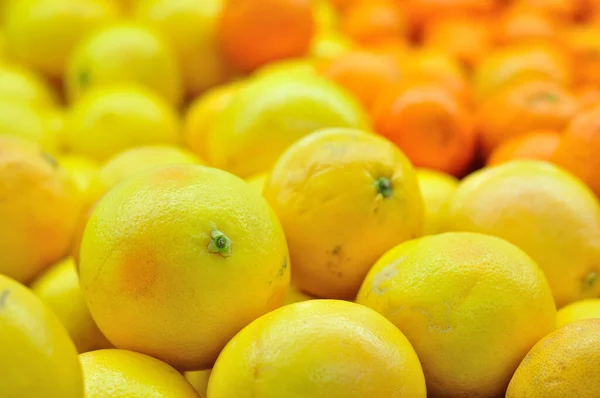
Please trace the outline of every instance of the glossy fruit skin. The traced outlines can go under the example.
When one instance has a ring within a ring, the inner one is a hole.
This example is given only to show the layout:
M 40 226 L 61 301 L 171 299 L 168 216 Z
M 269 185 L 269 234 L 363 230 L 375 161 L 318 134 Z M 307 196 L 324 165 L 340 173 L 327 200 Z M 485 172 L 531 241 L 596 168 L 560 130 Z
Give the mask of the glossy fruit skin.
M 372 310 L 353 303 L 331 300 L 315 300 L 286 306 L 259 318 L 238 333 L 222 352 L 212 372 L 208 388 L 208 396 L 212 398 L 248 398 L 256 396 L 300 398 L 304 397 L 323 398 L 401 397 L 422 398 L 426 396 L 424 378 L 419 361 L 410 344 L 403 334 L 384 318 Z
M 446 209 L 444 231 L 468 231 L 488 234 L 505 239 L 519 247 L 535 260 L 545 274 L 553 293 L 557 306 L 561 307 L 573 301 L 599 296 L 600 284 L 597 277 L 600 272 L 600 204 L 591 191 L 578 179 L 552 164 L 538 161 L 513 161 L 496 167 L 486 168 L 472 174 L 463 181 L 450 200 Z
M 376 263 L 365 280 L 356 301 L 378 311 L 403 331 L 417 352 L 426 376 L 428 394 L 437 397 L 499 396 L 503 394 L 515 369 L 531 347 L 541 338 L 554 329 L 556 312 L 549 287 L 539 267 L 522 251 L 515 246 L 499 238 L 474 233 L 446 233 L 408 241 L 389 251 Z
M 506 140 L 495 149 L 485 163 L 490 166 L 501 164 L 514 160 L 531 160 L 550 161 L 560 142 L 561 136 L 558 132 L 550 130 L 541 130 L 532 132 Z
M 407 158 L 388 141 L 363 131 L 351 129 L 326 129 L 314 133 L 297 142 L 282 155 L 272 170 L 263 192 L 282 223 L 290 250 L 293 282 L 302 290 L 317 297 L 344 299 L 353 299 L 368 270 L 381 254 L 398 243 L 421 235 L 423 226 L 423 206 L 414 171 Z
M 112 24 L 96 31 L 80 42 L 70 58 L 65 79 L 65 87 L 69 99 L 72 103 L 81 98 L 83 94 L 94 88 L 119 84 L 134 84 L 148 89 L 171 104 L 178 105 L 182 99 L 182 88 L 181 77 L 174 50 L 162 36 L 150 28 L 140 23 L 124 21 Z
M 176 369 L 157 359 L 137 352 L 115 349 L 102 349 L 79 355 L 83 370 L 86 393 L 86 397 L 103 398 L 118 397 L 167 397 L 198 398 L 199 396 L 194 389 Z
M 557 313 L 557 329 L 566 325 L 580 320 L 594 318 L 600 318 L 600 299 L 594 298 L 574 302 L 560 309 Z
M 80 38 L 97 29 L 110 23 L 116 19 L 118 12 L 110 1 L 100 0 L 73 0 L 69 1 L 59 0 L 20 0 L 13 3 L 6 17 L 5 26 L 5 34 L 7 51 L 13 59 L 36 70 L 50 78 L 57 80 L 61 78 L 65 70 L 71 52 Z
M 267 63 L 281 59 L 299 57 L 304 56 L 308 52 L 316 27 L 311 0 L 227 0 L 222 11 L 217 34 L 220 47 L 226 58 L 238 69 L 243 72 L 250 72 Z
M 0 273 L 24 283 L 29 283 L 47 267 L 66 255 L 83 205 L 82 197 L 78 193 L 77 187 L 68 174 L 56 161 L 53 157 L 44 152 L 38 145 L 12 137 L 0 136 L 0 198 L 4 198 L 0 203 Z
M 455 175 L 462 175 L 471 163 L 475 152 L 476 137 L 474 124 L 466 105 L 449 91 L 433 83 L 415 83 L 407 87 L 403 86 L 392 87 L 382 92 L 378 98 L 371 112 L 375 131 L 395 143 L 407 156 L 415 166 L 433 169 Z
M 232 336 L 254 319 L 282 304 L 289 284 L 290 264 L 286 242 L 281 225 L 264 199 L 239 178 L 220 170 L 194 165 L 170 165 L 153 169 L 124 181 L 112 189 L 100 200 L 86 226 L 79 254 L 79 270 L 85 300 L 100 329 L 116 347 L 144 353 L 165 361 L 181 370 L 205 369 L 211 367 L 218 354 Z
M 590 398 L 597 397 L 600 393 L 600 381 L 597 376 L 600 365 L 600 319 L 586 319 L 565 326 L 548 335 L 535 345 L 525 358 L 513 377 L 507 391 L 506 398 L 529 397 L 535 398 L 550 397 L 573 397 Z
M 68 334 L 55 314 L 28 289 L 16 281 L 0 273 L 0 346 L 3 353 L 0 359 L 0 368 L 3 378 L 0 388 L 0 395 L 4 397 L 32 397 L 36 396 L 74 398 L 83 398 L 83 379 L 76 349 Z

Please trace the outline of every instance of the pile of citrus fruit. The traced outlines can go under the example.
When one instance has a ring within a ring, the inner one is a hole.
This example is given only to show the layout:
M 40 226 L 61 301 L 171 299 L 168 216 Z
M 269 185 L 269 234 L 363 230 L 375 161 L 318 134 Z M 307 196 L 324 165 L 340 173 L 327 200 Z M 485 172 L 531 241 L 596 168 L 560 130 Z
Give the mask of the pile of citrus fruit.
M 429 397 L 600 398 L 600 0 L 0 0 L 0 398 L 206 397 L 210 398 L 424 398 Z

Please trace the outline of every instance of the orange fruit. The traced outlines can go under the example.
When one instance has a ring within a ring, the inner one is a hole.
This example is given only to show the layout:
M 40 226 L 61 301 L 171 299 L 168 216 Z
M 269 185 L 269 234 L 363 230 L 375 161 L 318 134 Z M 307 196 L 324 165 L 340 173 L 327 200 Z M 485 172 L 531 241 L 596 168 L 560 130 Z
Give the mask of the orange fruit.
M 581 112 L 569 123 L 564 132 L 560 143 L 551 159 L 555 163 L 574 174 L 582 180 L 598 195 L 600 195 L 600 159 L 598 156 L 598 149 L 600 146 L 600 103 Z
M 513 44 L 496 49 L 484 57 L 475 69 L 473 80 L 473 89 L 475 98 L 479 101 L 493 94 L 514 83 L 536 78 L 555 81 L 565 86 L 569 86 L 572 81 L 571 58 L 562 48 L 552 44 L 535 42 L 537 43 L 525 43 Z
M 581 109 L 584 109 L 595 105 L 600 102 L 600 88 L 595 86 L 582 86 L 574 91 L 574 94 L 578 101 Z
M 550 130 L 544 130 L 529 133 L 525 135 L 515 137 L 504 142 L 495 149 L 487 161 L 488 166 L 495 165 L 518 159 L 528 159 L 549 161 L 560 141 L 560 136 L 558 132 Z
M 368 44 L 396 37 L 401 37 L 407 32 L 407 24 L 406 19 L 398 5 L 393 0 L 371 0 L 367 1 L 358 1 L 352 4 L 346 11 L 341 20 L 341 31 L 355 41 L 362 44 Z
M 423 43 L 424 47 L 435 49 L 456 59 L 469 66 L 475 65 L 490 49 L 492 45 L 492 32 L 488 26 L 489 22 L 486 18 L 474 18 L 464 15 L 450 15 L 434 19 L 426 25 L 423 34 Z
M 552 40 L 556 35 L 557 26 L 554 20 L 546 13 L 539 9 L 533 7 L 521 6 L 516 5 L 507 9 L 500 19 L 497 21 L 496 38 L 500 43 L 504 43 L 519 42 L 525 40 Z
M 378 98 L 373 108 L 372 115 L 375 130 L 395 143 L 405 153 L 415 166 L 434 169 L 456 175 L 462 174 L 470 164 L 474 156 L 475 144 L 474 126 L 465 105 L 449 91 L 433 83 L 417 83 L 407 86 L 397 86 L 384 91 Z
M 478 111 L 478 119 L 481 132 L 481 144 L 483 152 L 488 155 L 503 142 L 511 138 L 523 135 L 534 130 L 545 129 L 561 131 L 577 111 L 579 105 L 576 99 L 563 87 L 559 83 L 541 80 L 532 80 L 510 86 L 483 102 Z
M 573 27 L 565 32 L 563 40 L 572 54 L 574 61 L 577 66 L 577 72 L 575 76 L 577 84 L 587 84 L 596 86 L 600 86 L 600 27 L 594 24 Z
M 483 14 L 488 13 L 494 9 L 498 0 L 404 0 L 403 2 L 412 20 L 419 24 L 438 16 L 460 13 L 472 13 Z
M 517 4 L 531 7 L 543 12 L 556 19 L 566 21 L 575 19 L 583 15 L 588 9 L 588 0 L 519 0 Z
M 322 68 L 323 75 L 346 89 L 358 99 L 367 110 L 371 107 L 378 93 L 384 88 L 395 83 L 399 83 L 401 75 L 399 66 L 389 58 L 384 57 L 362 51 L 354 51 L 356 52 L 347 53 L 332 60 Z
M 227 0 L 223 8 L 217 34 L 221 49 L 234 66 L 244 72 L 249 72 L 269 62 L 284 58 L 299 57 L 307 53 L 310 47 L 312 38 L 316 28 L 311 0 Z

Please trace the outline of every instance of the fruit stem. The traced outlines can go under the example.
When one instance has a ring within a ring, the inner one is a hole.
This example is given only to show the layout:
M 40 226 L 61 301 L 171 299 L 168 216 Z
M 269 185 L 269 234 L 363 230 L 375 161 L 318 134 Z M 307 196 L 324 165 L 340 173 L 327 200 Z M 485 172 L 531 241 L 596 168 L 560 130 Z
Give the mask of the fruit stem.
M 378 193 L 381 194 L 384 198 L 388 198 L 392 196 L 393 193 L 392 184 L 391 180 L 387 177 L 380 177 L 376 180 L 375 180 L 374 184 Z
M 592 288 L 596 283 L 597 282 L 598 276 L 596 272 L 592 271 L 586 276 L 585 280 L 585 284 L 587 288 Z
M 208 246 L 208 250 L 209 252 L 221 255 L 222 257 L 226 257 L 231 256 L 232 252 L 231 248 L 232 240 L 228 237 L 222 232 L 216 229 L 214 229 L 211 234 L 212 239 Z

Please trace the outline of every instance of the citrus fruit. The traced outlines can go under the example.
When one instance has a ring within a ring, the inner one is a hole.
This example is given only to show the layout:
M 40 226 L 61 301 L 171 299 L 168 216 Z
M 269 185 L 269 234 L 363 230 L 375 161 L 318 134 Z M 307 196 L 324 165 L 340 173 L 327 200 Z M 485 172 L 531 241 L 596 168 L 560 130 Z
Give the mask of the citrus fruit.
M 40 72 L 53 79 L 60 79 L 65 71 L 68 59 L 74 47 L 82 37 L 115 19 L 117 12 L 114 6 L 110 1 L 100 0 L 18 0 L 10 7 L 5 18 L 4 28 L 7 53 L 16 61 Z
M 551 17 L 566 22 L 581 17 L 583 12 L 587 11 L 587 6 L 594 1 L 582 0 L 518 0 L 519 3 L 542 11 Z
M 329 60 L 349 52 L 356 46 L 350 39 L 340 32 L 336 30 L 337 31 L 326 31 L 317 33 L 313 38 L 309 54 L 312 57 L 317 60 Z
M 301 291 L 293 285 L 290 285 L 290 286 L 287 293 L 284 304 L 287 305 L 296 303 L 311 300 L 316 298 L 313 297 L 308 295 Z
M 14 99 L 4 97 L 0 99 L 0 136 L 10 136 L 17 137 L 38 144 L 45 150 L 51 153 L 56 153 L 59 145 L 59 138 L 56 130 L 53 126 L 52 114 L 47 109 L 38 107 L 32 104 Z
M 167 364 L 147 355 L 131 351 L 114 349 L 104 349 L 80 354 L 79 358 L 83 369 L 86 397 L 95 398 L 128 397 L 167 397 L 196 398 L 199 396 L 194 389 L 177 370 Z
M 474 71 L 473 80 L 473 92 L 477 101 L 481 101 L 509 86 L 524 81 L 544 79 L 554 81 L 566 87 L 572 83 L 572 70 L 571 60 L 566 52 L 560 47 L 547 43 L 518 43 L 499 47 L 490 52 L 479 62 Z
M 217 41 L 217 30 L 218 18 L 225 0 L 150 0 L 148 1 L 140 1 L 136 11 L 137 18 L 165 35 L 176 52 L 181 70 L 184 86 L 188 94 L 192 96 L 197 95 L 209 88 L 226 81 L 230 73 L 220 54 Z
M 173 48 L 157 33 L 148 27 L 134 22 L 121 22 L 104 27 L 96 31 L 80 43 L 74 51 L 69 61 L 65 79 L 66 91 L 70 100 L 74 101 L 91 88 L 105 86 L 117 83 L 132 83 L 148 88 L 171 103 L 178 104 L 182 97 L 181 77 Z
M 373 0 L 369 1 L 356 1 L 343 13 L 340 25 L 340 30 L 352 40 L 363 45 L 374 44 L 381 41 L 397 37 L 402 37 L 407 31 L 407 22 L 406 17 L 402 12 L 402 8 L 396 4 L 394 0 Z
M 399 83 L 401 78 L 401 73 L 400 66 L 396 64 L 391 60 L 378 55 L 363 51 L 355 51 L 346 53 L 336 58 L 334 58 L 323 67 L 321 72 L 326 77 L 347 90 L 359 100 L 366 110 L 371 108 L 379 92 L 386 87 Z
M 283 307 L 254 321 L 235 336 L 222 352 L 212 371 L 208 387 L 208 396 L 212 398 L 248 398 L 257 396 L 299 398 L 309 397 L 316 398 L 410 397 L 417 398 L 426 396 L 424 376 L 416 354 L 403 334 L 384 318 L 372 310 L 353 303 L 331 300 L 314 300 Z
M 32 284 L 31 289 L 44 303 L 48 305 L 61 321 L 79 352 L 85 352 L 110 347 L 110 344 L 98 329 L 87 308 L 83 298 L 76 269 L 72 258 L 67 258 L 52 266 Z
M 506 398 L 529 397 L 535 398 L 550 397 L 570 397 L 593 398 L 600 394 L 600 381 L 598 377 L 598 369 L 600 365 L 600 319 L 589 319 L 570 324 L 555 331 L 547 336 L 534 346 L 517 370 L 511 381 L 506 394 Z
M 217 115 L 225 110 L 232 101 L 235 95 L 243 85 L 239 82 L 234 82 L 216 87 L 207 91 L 195 99 L 189 106 L 186 111 L 183 125 L 184 139 L 186 143 L 192 151 L 203 158 L 207 158 L 206 151 L 206 142 L 208 134 Z
M 313 0 L 224 0 L 224 4 L 217 30 L 218 39 L 220 47 L 227 59 L 238 69 L 244 72 L 250 72 L 267 63 L 280 59 L 304 56 L 309 50 L 313 34 L 315 33 L 316 27 L 312 4 Z
M 600 318 L 600 299 L 594 298 L 574 302 L 560 309 L 557 313 L 557 327 L 559 328 L 566 325 L 583 319 Z
M 149 90 L 134 86 L 108 86 L 95 89 L 88 92 L 70 108 L 67 120 L 67 128 L 65 134 L 65 144 L 69 151 L 92 158 L 99 161 L 103 161 L 126 149 L 142 145 L 175 144 L 179 143 L 179 122 L 174 109 L 161 98 Z
M 483 101 L 478 112 L 481 132 L 481 144 L 483 152 L 488 154 L 501 144 L 509 139 L 520 136 L 535 130 L 547 129 L 561 131 L 575 114 L 579 107 L 577 100 L 563 87 L 555 82 L 540 80 L 532 80 L 512 85 Z
M 89 208 L 95 201 L 101 197 L 105 190 L 105 188 L 100 184 L 99 177 L 99 164 L 93 160 L 86 157 L 68 154 L 59 156 L 58 160 L 60 165 L 70 174 L 81 194 L 85 199 L 85 209 Z
M 102 167 L 99 172 L 99 179 L 103 186 L 109 189 L 113 187 L 120 182 L 142 171 L 158 166 L 174 164 L 202 164 L 201 160 L 193 154 L 183 149 L 173 146 L 143 146 L 129 149 L 122 152 L 109 159 Z
M 197 392 L 201 398 L 207 398 L 207 390 L 209 378 L 211 373 L 210 369 L 206 370 L 185 372 L 184 376 L 187 380 Z
M 522 135 L 508 139 L 498 146 L 491 154 L 487 161 L 487 165 L 495 165 L 514 160 L 538 160 L 549 161 L 559 144 L 560 140 L 560 134 L 555 131 L 549 130 L 542 130 L 540 131 L 535 131 Z
M 7 99 L 21 100 L 33 106 L 51 106 L 55 105 L 57 100 L 55 94 L 49 84 L 41 76 L 26 68 L 9 64 L 0 64 L 0 98 Z
M 545 273 L 558 307 L 580 299 L 599 296 L 600 290 L 600 207 L 597 199 L 582 182 L 555 166 L 545 162 L 533 161 L 514 161 L 473 173 L 462 182 L 448 203 L 444 229 L 448 231 L 468 231 L 489 234 L 505 239 L 519 247 L 535 260 Z
M 289 246 L 294 284 L 301 290 L 317 297 L 347 299 L 353 299 L 370 266 L 387 250 L 403 241 L 421 235 L 423 225 L 423 205 L 414 170 L 406 157 L 388 141 L 374 135 L 355 129 L 326 129 L 310 135 L 293 144 L 279 159 L 271 171 L 263 192 L 283 225 Z
M 599 162 L 595 152 L 596 143 L 600 142 L 600 102 L 595 105 L 583 110 L 572 119 L 563 132 L 560 142 L 551 158 L 551 161 L 574 174 L 587 184 L 599 197 L 600 195 L 600 180 L 596 177 L 599 171 L 598 166 Z
M 362 286 L 356 302 L 365 305 L 384 315 L 402 331 L 413 345 L 426 375 L 428 393 L 432 396 L 457 397 L 502 396 L 514 371 L 528 351 L 538 340 L 554 329 L 556 311 L 550 289 L 540 268 L 519 248 L 499 238 L 473 233 L 446 233 L 408 241 L 387 252 L 372 268 Z
M 394 142 L 407 156 L 415 166 L 434 169 L 456 175 L 462 175 L 470 165 L 474 157 L 476 140 L 475 127 L 470 113 L 466 105 L 451 92 L 435 83 L 417 83 L 409 85 L 395 86 L 383 90 L 378 97 L 371 111 L 375 131 Z
M 297 75 L 301 77 L 310 77 L 316 75 L 318 72 L 318 67 L 319 61 L 306 57 L 301 58 L 289 59 L 272 62 L 263 66 L 255 71 L 252 76 L 256 78 L 269 77 L 286 77 L 290 79 Z
M 294 75 L 293 80 L 284 74 L 276 74 L 255 79 L 242 87 L 226 109 L 218 114 L 208 135 L 206 151 L 207 160 L 210 164 L 244 177 L 248 177 L 268 170 L 287 147 L 300 138 L 322 128 L 333 127 L 351 127 L 362 128 L 368 124 L 366 115 L 358 103 L 348 94 L 336 85 L 321 77 Z
M 423 235 L 432 235 L 440 232 L 442 226 L 443 208 L 449 198 L 456 189 L 459 183 L 457 179 L 451 175 L 434 170 L 428 169 L 416 169 L 417 179 L 424 204 L 425 212 L 424 231 Z
M 0 274 L 0 347 L 3 353 L 0 359 L 0 369 L 3 378 L 0 387 L 0 394 L 4 397 L 34 397 L 51 396 L 69 398 L 83 398 L 83 381 L 76 349 L 58 318 L 26 287 L 4 275 Z
M 279 222 L 264 199 L 239 178 L 220 170 L 194 165 L 171 165 L 156 168 L 127 179 L 107 193 L 98 203 L 85 228 L 79 255 L 80 278 L 86 302 L 101 331 L 118 348 L 129 349 L 151 355 L 183 370 L 208 369 L 229 339 L 252 320 L 282 304 L 289 282 L 289 260 L 285 238 Z
M 65 170 L 58 165 L 55 159 L 43 152 L 39 146 L 13 137 L 0 137 L 0 212 L 0 273 L 27 284 L 45 268 L 63 257 L 67 251 L 83 204 L 75 184 Z
M 600 28 L 595 24 L 589 24 L 585 25 L 578 25 L 568 28 L 563 35 L 565 44 L 571 52 L 577 67 L 577 72 L 574 77 L 577 84 L 597 86 L 600 84 L 600 60 L 598 56 L 600 53 Z
M 339 14 L 330 0 L 313 0 L 313 11 L 316 28 L 317 32 L 329 32 L 334 31 L 338 29 L 339 21 Z
M 496 34 L 496 40 L 503 44 L 512 43 L 520 43 L 530 41 L 550 42 L 555 39 L 558 28 L 556 21 L 541 9 L 517 3 L 505 10 L 497 22 Z
M 414 24 L 420 25 L 429 20 L 433 19 L 442 15 L 462 14 L 472 15 L 476 18 L 494 11 L 498 1 L 496 0 L 407 0 L 402 2 Z
M 246 180 L 251 187 L 257 192 L 260 194 L 262 194 L 265 185 L 268 178 L 268 173 L 261 173 L 249 178 Z

